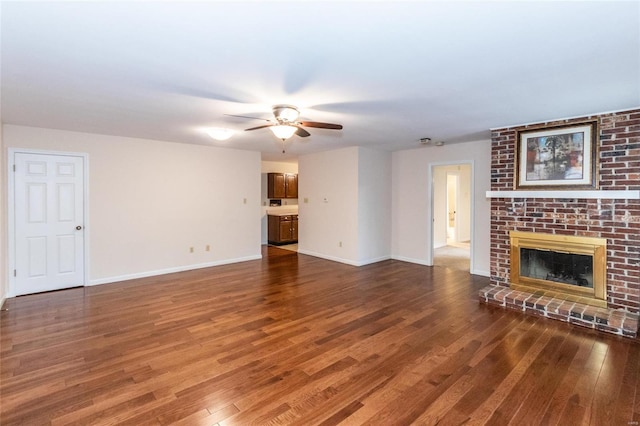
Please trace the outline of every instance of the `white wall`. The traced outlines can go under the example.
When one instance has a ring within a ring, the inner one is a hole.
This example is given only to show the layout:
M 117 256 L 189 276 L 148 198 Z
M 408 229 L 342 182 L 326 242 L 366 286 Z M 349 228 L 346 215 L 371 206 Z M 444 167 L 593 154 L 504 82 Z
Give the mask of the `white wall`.
M 257 258 L 261 258 L 260 235 L 260 153 L 254 152 L 158 141 L 8 125 L 4 125 L 4 147 L 89 153 L 89 207 L 87 229 L 90 253 L 89 266 L 89 284 L 96 284 Z M 206 244 L 211 246 L 211 251 L 205 251 Z M 190 253 L 189 247 L 194 247 L 194 253 Z
M 261 257 L 261 164 L 260 153 L 219 148 L 9 125 L 3 125 L 3 156 L 9 147 L 89 153 L 89 204 L 90 284 L 94 284 Z M 359 265 L 389 257 L 424 264 L 430 259 L 430 202 L 428 198 L 430 165 L 473 161 L 475 206 L 473 245 L 474 264 L 472 273 L 488 276 L 489 260 L 490 202 L 484 196 L 490 185 L 490 141 L 385 153 L 354 147 L 303 156 L 298 160 L 300 200 L 307 198 L 309 202 L 299 204 L 300 226 L 300 252 L 355 265 Z M 0 222 L 6 223 L 6 191 L 3 191 Z M 0 261 L 6 257 L 6 245 L 0 246 Z M 208 243 L 213 251 L 203 251 Z M 196 253 L 188 253 L 192 245 Z
M 299 239 L 298 252 L 350 264 L 358 264 L 358 158 L 359 150 L 356 146 L 321 153 L 305 155 L 299 158 L 299 199 L 308 201 L 299 203 Z
M 447 176 L 447 168 L 450 166 L 438 166 L 433 168 L 432 172 L 433 190 L 433 243 L 435 248 L 446 246 L 447 242 Z
M 392 258 L 423 264 L 429 264 L 431 257 L 431 237 L 430 233 L 431 207 L 428 196 L 431 183 L 429 179 L 431 165 L 438 164 L 472 162 L 474 189 L 474 215 L 472 219 L 473 234 L 471 239 L 473 263 L 471 273 L 488 276 L 490 268 L 489 261 L 490 235 L 490 202 L 484 193 L 490 189 L 490 178 L 491 144 L 489 140 L 447 145 L 440 147 L 422 147 L 417 149 L 394 152 L 392 158 Z
M 472 178 L 470 165 L 465 164 L 457 166 L 460 179 L 459 181 L 458 204 L 458 214 L 457 232 L 459 241 L 469 241 L 471 238 L 471 221 L 472 219 L 470 215 L 471 211 L 471 182 Z
M 299 196 L 301 200 L 307 199 L 308 203 L 302 202 L 299 206 L 299 252 L 358 266 L 390 258 L 391 228 L 390 224 L 391 216 L 391 153 L 358 147 L 352 147 L 337 150 L 303 156 L 299 160 Z
M 261 161 L 261 167 L 262 173 L 298 173 L 298 162 L 285 162 L 265 161 Z
M 364 148 L 359 148 L 358 181 L 358 264 L 371 263 L 390 258 L 391 251 L 391 153 Z

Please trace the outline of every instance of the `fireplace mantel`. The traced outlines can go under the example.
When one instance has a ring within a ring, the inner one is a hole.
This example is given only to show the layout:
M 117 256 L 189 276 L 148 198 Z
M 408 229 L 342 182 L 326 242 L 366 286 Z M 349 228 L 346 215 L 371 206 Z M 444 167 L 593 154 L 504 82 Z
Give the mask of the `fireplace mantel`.
M 511 191 L 486 191 L 486 198 L 572 198 L 585 199 L 624 199 L 631 200 L 640 199 L 640 190 L 578 190 L 574 191 L 560 190 L 515 190 Z

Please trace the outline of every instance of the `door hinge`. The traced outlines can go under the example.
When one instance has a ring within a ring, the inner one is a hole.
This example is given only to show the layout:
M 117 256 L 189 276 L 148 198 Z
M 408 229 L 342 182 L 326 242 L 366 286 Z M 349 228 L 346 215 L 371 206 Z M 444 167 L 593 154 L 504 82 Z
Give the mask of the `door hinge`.
M 17 171 L 16 170 L 16 166 L 14 163 L 13 168 L 13 172 Z
M 17 275 L 17 270 L 14 269 L 14 277 L 18 276 Z

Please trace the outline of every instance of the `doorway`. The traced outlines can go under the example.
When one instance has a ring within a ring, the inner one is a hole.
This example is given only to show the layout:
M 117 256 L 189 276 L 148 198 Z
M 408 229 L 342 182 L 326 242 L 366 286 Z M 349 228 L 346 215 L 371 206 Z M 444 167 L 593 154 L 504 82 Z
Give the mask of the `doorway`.
M 9 207 L 9 258 L 11 270 L 9 296 L 21 295 L 81 286 L 86 282 L 85 247 L 86 154 L 48 153 L 23 150 L 10 150 Z
M 472 186 L 472 164 L 466 163 L 432 165 L 432 198 L 432 265 L 470 272 L 472 268 L 471 250 L 472 220 Z

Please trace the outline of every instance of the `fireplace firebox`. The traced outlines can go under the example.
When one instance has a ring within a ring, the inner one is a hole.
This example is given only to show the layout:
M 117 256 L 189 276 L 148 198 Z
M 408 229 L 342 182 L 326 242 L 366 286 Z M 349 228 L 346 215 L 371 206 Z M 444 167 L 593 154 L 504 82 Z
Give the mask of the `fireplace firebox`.
M 606 239 L 587 237 L 510 231 L 511 251 L 511 287 L 517 290 L 522 290 L 600 307 L 607 307 L 606 294 Z

